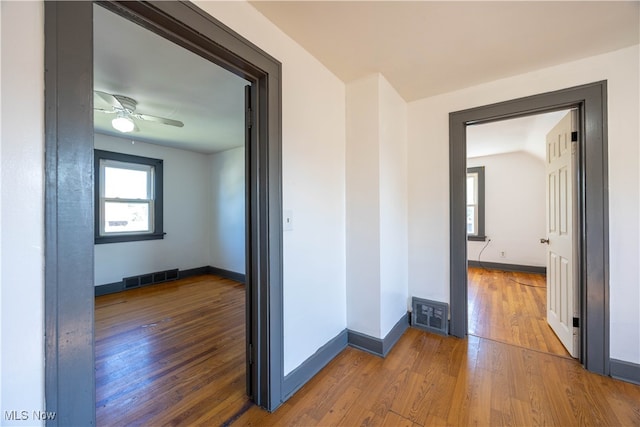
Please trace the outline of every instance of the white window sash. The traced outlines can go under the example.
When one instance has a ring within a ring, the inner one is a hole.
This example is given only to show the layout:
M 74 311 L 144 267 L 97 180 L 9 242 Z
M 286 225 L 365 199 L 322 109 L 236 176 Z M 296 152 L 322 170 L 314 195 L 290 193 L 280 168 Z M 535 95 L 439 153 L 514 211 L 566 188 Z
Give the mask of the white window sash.
M 99 223 L 100 227 L 99 234 L 101 236 L 135 235 L 140 234 L 153 234 L 155 221 L 154 214 L 154 198 L 155 168 L 151 165 L 118 161 L 107 159 L 101 159 L 99 172 L 100 176 L 99 200 L 100 206 L 100 219 Z M 109 198 L 105 197 L 106 175 L 105 171 L 106 167 L 147 172 L 147 192 L 148 198 L 140 199 L 116 198 Z M 106 203 L 141 204 L 147 204 L 149 217 L 148 222 L 149 226 L 147 230 L 139 231 L 114 232 L 105 230 L 106 226 L 105 212 L 106 208 Z

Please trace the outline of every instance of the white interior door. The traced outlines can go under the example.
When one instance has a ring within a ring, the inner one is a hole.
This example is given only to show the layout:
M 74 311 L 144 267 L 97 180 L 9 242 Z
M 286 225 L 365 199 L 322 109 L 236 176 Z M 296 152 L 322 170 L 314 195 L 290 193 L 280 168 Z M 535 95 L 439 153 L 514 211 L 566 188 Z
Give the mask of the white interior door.
M 575 188 L 574 180 L 577 154 L 577 142 L 572 140 L 572 132 L 577 130 L 577 111 L 571 111 L 546 135 L 547 219 L 547 237 L 540 242 L 547 244 L 547 321 L 568 351 L 574 357 L 579 357 L 579 329 L 574 326 L 574 319 L 579 317 L 579 296 L 575 271 L 577 258 L 575 254 L 574 210 Z

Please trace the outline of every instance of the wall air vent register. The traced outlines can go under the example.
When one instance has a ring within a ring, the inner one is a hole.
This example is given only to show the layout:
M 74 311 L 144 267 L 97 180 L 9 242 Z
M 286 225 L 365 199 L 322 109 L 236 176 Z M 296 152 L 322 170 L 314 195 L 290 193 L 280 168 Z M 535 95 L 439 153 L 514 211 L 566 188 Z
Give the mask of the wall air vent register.
M 411 325 L 420 329 L 444 335 L 448 335 L 448 304 L 414 297 L 412 299 L 412 306 Z

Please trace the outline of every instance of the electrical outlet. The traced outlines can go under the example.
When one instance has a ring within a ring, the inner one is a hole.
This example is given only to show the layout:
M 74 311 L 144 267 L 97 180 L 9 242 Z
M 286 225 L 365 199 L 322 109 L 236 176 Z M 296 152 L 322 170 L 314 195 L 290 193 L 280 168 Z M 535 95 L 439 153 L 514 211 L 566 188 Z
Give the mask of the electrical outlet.
M 500 251 L 500 257 L 502 258 L 506 258 L 506 254 L 505 251 Z

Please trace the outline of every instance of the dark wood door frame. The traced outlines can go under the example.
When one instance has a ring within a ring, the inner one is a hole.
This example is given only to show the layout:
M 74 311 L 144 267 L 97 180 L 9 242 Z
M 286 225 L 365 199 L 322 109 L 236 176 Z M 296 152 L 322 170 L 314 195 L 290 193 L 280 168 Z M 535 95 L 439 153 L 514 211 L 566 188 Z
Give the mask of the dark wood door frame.
M 580 117 L 578 175 L 578 218 L 579 274 L 581 310 L 580 322 L 581 332 L 581 361 L 587 370 L 604 375 L 609 375 L 609 246 L 608 225 L 607 86 L 606 81 L 594 83 L 461 111 L 449 113 L 450 232 L 450 268 L 451 334 L 458 337 L 466 337 L 468 328 L 467 299 L 467 245 L 465 208 L 466 182 L 466 125 L 487 122 L 573 107 L 578 107 Z
M 46 410 L 58 414 L 48 425 L 95 425 L 94 332 L 93 207 L 93 8 L 92 2 L 45 2 L 45 354 L 45 388 Z M 247 232 L 247 316 L 248 356 L 252 361 L 248 386 L 254 402 L 272 411 L 282 403 L 283 368 L 281 146 L 281 64 L 276 60 L 189 2 L 100 2 L 99 3 L 250 81 L 255 91 L 252 132 L 247 152 L 247 207 L 249 218 Z

